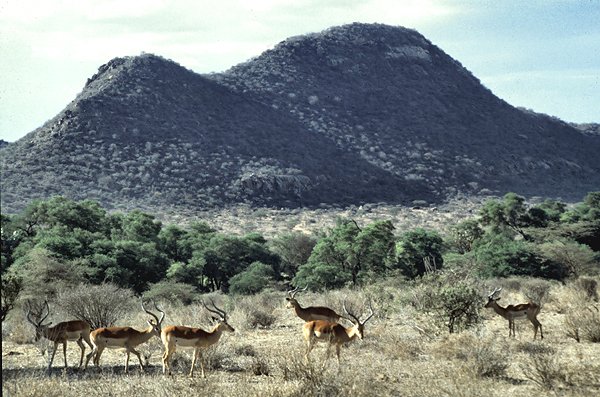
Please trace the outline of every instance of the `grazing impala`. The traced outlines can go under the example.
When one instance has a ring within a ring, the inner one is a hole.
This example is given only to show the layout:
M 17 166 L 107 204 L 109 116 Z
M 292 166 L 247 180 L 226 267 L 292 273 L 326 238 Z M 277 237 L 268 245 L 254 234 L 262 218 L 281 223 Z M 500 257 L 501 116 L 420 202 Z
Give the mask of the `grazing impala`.
M 81 368 L 85 349 L 85 346 L 82 341 L 83 339 L 93 349 L 90 339 L 90 326 L 87 322 L 80 320 L 76 320 L 61 322 L 51 327 L 51 322 L 47 324 L 42 324 L 44 320 L 48 317 L 50 312 L 48 302 L 44 301 L 46 312 L 43 316 L 43 308 L 40 317 L 43 317 L 37 322 L 31 318 L 31 305 L 28 303 L 26 318 L 36 329 L 35 342 L 39 341 L 42 336 L 54 343 L 54 348 L 48 366 L 48 372 L 50 372 L 57 348 L 59 344 L 63 344 L 63 350 L 65 369 L 67 368 L 66 350 L 67 346 L 67 341 L 76 341 L 81 350 L 81 356 L 78 368 Z
M 289 296 L 285 299 L 288 301 L 287 308 L 293 308 L 297 316 L 306 322 L 320 320 L 326 321 L 334 323 L 338 323 L 341 318 L 345 318 L 338 314 L 333 310 L 327 307 L 317 306 L 313 306 L 302 308 L 295 298 L 295 296 L 299 290 L 299 287 L 287 292 Z M 300 291 L 306 291 L 307 287 Z
M 309 362 L 309 355 L 314 346 L 317 341 L 328 343 L 326 358 L 323 363 L 324 368 L 329 357 L 331 345 L 335 345 L 338 362 L 338 369 L 341 369 L 340 364 L 340 349 L 343 344 L 350 342 L 356 339 L 363 339 L 364 335 L 364 326 L 367 321 L 373 317 L 374 313 L 370 301 L 369 306 L 370 313 L 366 319 L 361 322 L 359 318 L 347 310 L 344 302 L 343 307 L 345 312 L 352 320 L 353 326 L 348 328 L 336 323 L 321 320 L 311 321 L 304 324 L 303 330 L 303 334 L 307 344 L 307 348 L 305 356 L 306 361 Z
M 91 339 L 94 347 L 91 353 L 87 355 L 85 367 L 86 369 L 90 360 L 94 356 L 94 364 L 98 366 L 102 353 L 105 348 L 120 348 L 126 350 L 126 356 L 125 373 L 128 373 L 128 366 L 130 357 L 130 353 L 134 353 L 138 359 L 142 373 L 144 370 L 140 354 L 135 348 L 144 343 L 154 336 L 160 337 L 162 322 L 166 314 L 154 304 L 155 309 L 161 313 L 160 319 L 153 313 L 146 309 L 142 300 L 142 309 L 154 318 L 154 323 L 152 319 L 148 320 L 149 327 L 142 332 L 130 327 L 112 327 L 98 328 L 91 333 Z
M 210 300 L 214 310 L 209 308 L 202 302 L 206 310 L 218 316 L 218 318 L 212 317 L 217 323 L 211 331 L 206 331 L 202 329 L 183 326 L 169 326 L 162 330 L 161 338 L 165 349 L 163 356 L 163 374 L 167 373 L 171 376 L 170 360 L 177 347 L 188 348 L 194 348 L 193 358 L 190 371 L 189 376 L 193 377 L 194 366 L 199 355 L 201 365 L 202 377 L 205 377 L 204 364 L 201 351 L 217 343 L 219 340 L 223 331 L 234 332 L 234 328 L 227 323 L 227 314 L 216 306 L 214 302 Z
M 496 296 L 503 288 L 496 288 L 493 292 L 488 295 L 488 301 L 484 308 L 492 308 L 495 312 L 509 321 L 509 338 L 511 335 L 515 338 L 515 327 L 514 320 L 527 318 L 534 325 L 534 341 L 536 338 L 538 329 L 539 327 L 541 339 L 543 338 L 542 324 L 537 320 L 537 316 L 539 313 L 541 308 L 533 302 L 515 305 L 510 305 L 504 308 L 496 302 L 501 298 Z

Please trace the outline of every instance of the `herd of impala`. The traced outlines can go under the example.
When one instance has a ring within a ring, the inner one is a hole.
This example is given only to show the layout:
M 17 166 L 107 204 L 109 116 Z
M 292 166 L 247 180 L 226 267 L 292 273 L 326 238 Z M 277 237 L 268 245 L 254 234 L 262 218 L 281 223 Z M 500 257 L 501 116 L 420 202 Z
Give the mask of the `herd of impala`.
M 68 341 L 76 341 L 81 350 L 79 369 L 82 365 L 85 349 L 84 340 L 92 350 L 86 357 L 85 369 L 91 359 L 97 367 L 104 348 L 117 348 L 124 349 L 126 353 L 125 373 L 128 373 L 130 353 L 137 355 L 142 373 L 144 369 L 140 355 L 136 348 L 154 336 L 160 337 L 165 348 L 162 358 L 163 374 L 171 374 L 170 360 L 177 347 L 194 349 L 189 376 L 192 377 L 196 361 L 200 358 L 202 378 L 205 376 L 202 350 L 216 344 L 224 331 L 235 332 L 234 328 L 227 322 L 227 314 L 211 300 L 211 308 L 202 302 L 203 307 L 214 315 L 213 319 L 216 324 L 211 330 L 207 331 L 200 328 L 173 325 L 161 328 L 166 313 L 154 304 L 154 308 L 161 314 L 160 320 L 157 315 L 146 308 L 142 300 L 142 310 L 153 318 L 148 321 L 148 328 L 140 331 L 130 327 L 105 327 L 92 330 L 87 322 L 79 320 L 67 321 L 51 326 L 52 323 L 42 324 L 49 315 L 50 311 L 47 301 L 45 304 L 46 313 L 41 313 L 39 322 L 32 319 L 30 307 L 26 315 L 27 320 L 36 328 L 35 342 L 44 337 L 55 344 L 48 366 L 49 373 L 58 345 L 62 343 L 65 368 L 67 368 L 66 349 Z M 328 343 L 326 359 L 322 362 L 324 368 L 330 353 L 330 348 L 335 346 L 339 369 L 341 369 L 340 356 L 341 346 L 356 339 L 364 339 L 364 324 L 375 315 L 369 300 L 369 313 L 364 321 L 347 309 L 344 301 L 343 306 L 344 316 L 327 307 L 318 306 L 302 307 L 295 298 L 297 292 L 307 290 L 296 288 L 287 292 L 287 308 L 293 308 L 297 316 L 305 322 L 302 330 L 306 345 L 305 360 L 309 362 L 309 355 L 317 341 Z M 534 325 L 534 340 L 539 329 L 543 339 L 542 324 L 536 319 L 541 307 L 532 302 L 504 307 L 498 305 L 498 293 L 502 290 L 497 288 L 488 295 L 486 308 L 490 308 L 509 321 L 509 337 L 514 335 L 514 319 L 526 318 Z M 352 327 L 346 327 L 339 322 L 343 319 L 352 323 Z

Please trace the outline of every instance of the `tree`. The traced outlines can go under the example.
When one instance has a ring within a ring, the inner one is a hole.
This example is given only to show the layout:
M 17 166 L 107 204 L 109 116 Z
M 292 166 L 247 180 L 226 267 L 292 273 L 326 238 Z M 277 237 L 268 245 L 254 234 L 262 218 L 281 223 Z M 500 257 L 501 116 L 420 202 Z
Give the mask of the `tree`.
M 506 194 L 503 198 L 503 201 L 491 200 L 486 202 L 480 212 L 481 220 L 483 225 L 491 226 L 493 233 L 498 233 L 504 230 L 509 229 L 519 234 L 526 240 L 532 239 L 525 233 L 523 228 L 527 226 L 527 209 L 524 197 L 511 192 Z
M 3 277 L 19 277 L 22 281 L 22 292 L 21 296 L 26 299 L 38 299 L 42 297 L 49 299 L 55 296 L 60 291 L 85 281 L 90 269 L 70 261 L 66 261 L 55 257 L 50 251 L 36 246 L 25 255 L 17 260 L 9 269 Z
M 395 266 L 400 269 L 405 276 L 411 278 L 421 276 L 430 271 L 442 269 L 443 264 L 443 259 L 442 254 L 444 250 L 444 242 L 437 232 L 430 231 L 420 228 L 402 234 L 396 245 L 396 262 Z
M 296 286 L 305 283 L 298 280 L 309 280 L 313 283 L 317 283 L 314 288 L 320 288 L 326 285 L 339 285 L 349 277 L 354 286 L 362 279 L 375 274 L 384 274 L 387 270 L 394 257 L 394 246 L 395 238 L 393 233 L 394 227 L 390 221 L 376 221 L 361 229 L 353 219 L 338 219 L 335 227 L 317 242 L 306 264 L 300 266 L 293 282 Z
M 463 254 L 470 252 L 475 241 L 479 239 L 484 235 L 484 231 L 480 226 L 478 221 L 474 219 L 468 219 L 454 226 L 450 230 L 450 237 L 451 243 L 458 253 Z
M 19 277 L 14 275 L 8 276 L 2 276 L 1 283 L 1 320 L 3 323 L 8 314 L 14 307 L 17 300 L 22 289 L 22 281 Z
M 335 264 L 330 264 L 312 260 L 300 267 L 296 275 L 292 281 L 292 284 L 296 286 L 307 286 L 313 290 L 320 290 L 340 288 L 352 281 L 352 276 L 350 272 L 341 268 Z
M 504 277 L 515 275 L 550 278 L 560 280 L 567 276 L 567 269 L 559 263 L 549 260 L 538 255 L 536 245 L 522 240 L 515 240 L 512 236 L 505 233 L 489 233 L 476 243 L 473 250 L 473 254 L 480 265 L 480 271 L 482 276 L 489 277 Z
M 228 281 L 235 275 L 243 271 L 253 262 L 261 262 L 270 266 L 277 272 L 279 265 L 279 257 L 268 250 L 265 238 L 260 238 L 255 234 L 241 238 L 219 234 L 214 234 L 205 246 L 193 252 L 192 259 L 198 268 L 202 267 L 202 287 L 206 285 L 212 290 L 222 289 L 227 292 L 228 286 Z
M 292 233 L 284 234 L 272 240 L 270 244 L 271 250 L 281 258 L 281 270 L 287 275 L 292 278 L 295 276 L 300 266 L 304 265 L 308 260 L 317 242 L 316 239 L 303 233 L 293 232 Z
M 590 274 L 595 275 L 600 273 L 600 263 L 596 257 L 595 253 L 586 245 L 577 242 L 572 240 L 555 240 L 541 244 L 538 248 L 540 255 L 548 260 L 559 264 L 566 268 L 569 274 L 577 277 L 583 274 Z
M 236 294 L 246 294 L 246 295 L 258 293 L 271 284 L 275 278 L 275 271 L 269 266 L 260 262 L 254 262 L 249 265 L 247 269 L 233 276 L 229 281 L 229 289 L 231 293 Z
M 368 272 L 383 275 L 394 260 L 395 246 L 394 225 L 389 221 L 376 221 L 363 228 L 356 236 L 352 245 L 352 261 L 354 265 L 352 269 L 353 281 L 360 277 L 361 273 Z

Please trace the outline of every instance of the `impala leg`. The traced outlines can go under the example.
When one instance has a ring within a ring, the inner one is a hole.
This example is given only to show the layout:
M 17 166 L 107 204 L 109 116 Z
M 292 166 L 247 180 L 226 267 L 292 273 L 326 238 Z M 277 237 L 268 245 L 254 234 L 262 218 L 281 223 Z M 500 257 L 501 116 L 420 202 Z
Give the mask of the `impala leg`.
M 162 362 L 163 360 L 163 374 L 166 374 L 168 370 L 168 374 L 171 375 L 171 370 L 169 362 L 170 360 L 171 355 L 175 352 L 175 346 L 173 345 L 167 345 L 164 352 Z
M 84 369 L 87 369 L 88 365 L 89 362 L 96 353 L 97 352 L 97 348 L 95 347 L 93 347 L 91 352 L 86 356 L 86 360 L 85 364 Z M 94 361 L 95 363 L 95 360 Z
M 331 345 L 329 342 L 327 345 L 325 359 L 323 361 L 322 368 L 325 368 L 327 362 L 330 356 L 331 351 Z
M 58 346 L 58 342 L 56 342 L 55 341 L 53 350 L 48 366 L 48 372 L 50 373 L 52 365 L 56 351 Z
M 194 368 L 197 358 L 199 352 L 199 348 L 195 348 L 193 354 L 193 356 L 190 371 L 189 376 L 193 378 L 193 374 Z
M 538 327 L 540 331 L 540 335 L 541 339 L 543 339 L 543 335 L 542 326 L 540 322 L 536 319 L 532 319 L 531 321 L 534 327 L 534 341 L 536 338 L 538 329 Z
M 65 340 L 63 343 L 63 354 L 64 358 L 65 370 L 67 369 L 67 359 L 66 357 L 67 343 Z
M 97 347 L 97 351 L 95 356 L 94 359 L 94 364 L 97 366 L 99 366 L 99 360 L 100 362 L 101 355 L 104 349 L 104 347 Z
M 308 340 L 306 353 L 305 354 L 305 362 L 308 363 L 309 361 L 309 355 L 312 350 L 314 347 L 314 343 L 315 343 L 313 338 L 312 338 Z
M 205 373 L 204 362 L 201 349 L 200 351 L 199 349 L 199 356 L 201 368 L 201 374 L 204 379 L 205 377 Z
M 128 367 L 130 356 L 130 350 L 131 349 L 127 348 L 126 353 L 126 358 L 125 373 L 128 373 Z
M 81 338 L 77 340 L 77 344 L 78 344 L 81 350 L 81 354 L 79 366 L 78 368 L 82 368 L 81 367 L 83 363 L 83 359 L 85 350 L 85 346 L 82 341 L 82 338 Z
M 338 363 L 338 369 L 341 369 L 341 364 L 340 355 L 341 345 L 337 344 L 339 345 L 336 345 L 336 352 Z
M 142 362 L 140 353 L 133 348 L 131 348 L 131 352 L 135 354 L 137 356 L 140 366 L 142 372 L 144 372 L 143 362 L 142 364 Z

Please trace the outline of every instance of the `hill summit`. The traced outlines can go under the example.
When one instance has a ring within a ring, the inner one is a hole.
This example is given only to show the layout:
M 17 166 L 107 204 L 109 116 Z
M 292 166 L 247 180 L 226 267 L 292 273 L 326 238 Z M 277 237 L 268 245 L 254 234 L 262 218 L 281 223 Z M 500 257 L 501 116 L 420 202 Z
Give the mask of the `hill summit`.
M 115 208 L 165 209 L 220 207 L 238 203 L 287 207 L 360 204 L 371 202 L 407 203 L 417 199 L 436 203 L 456 194 L 501 193 L 512 190 L 521 194 L 578 199 L 600 186 L 600 136 L 584 133 L 558 119 L 517 109 L 492 94 L 465 68 L 414 30 L 377 24 L 356 23 L 285 40 L 259 56 L 219 74 L 199 75 L 163 57 L 149 54 L 114 59 L 104 65 L 88 81 L 80 94 L 58 115 L 17 142 L 0 148 L 2 175 L 2 211 L 18 211 L 30 200 L 60 194 L 76 199 L 89 198 Z

